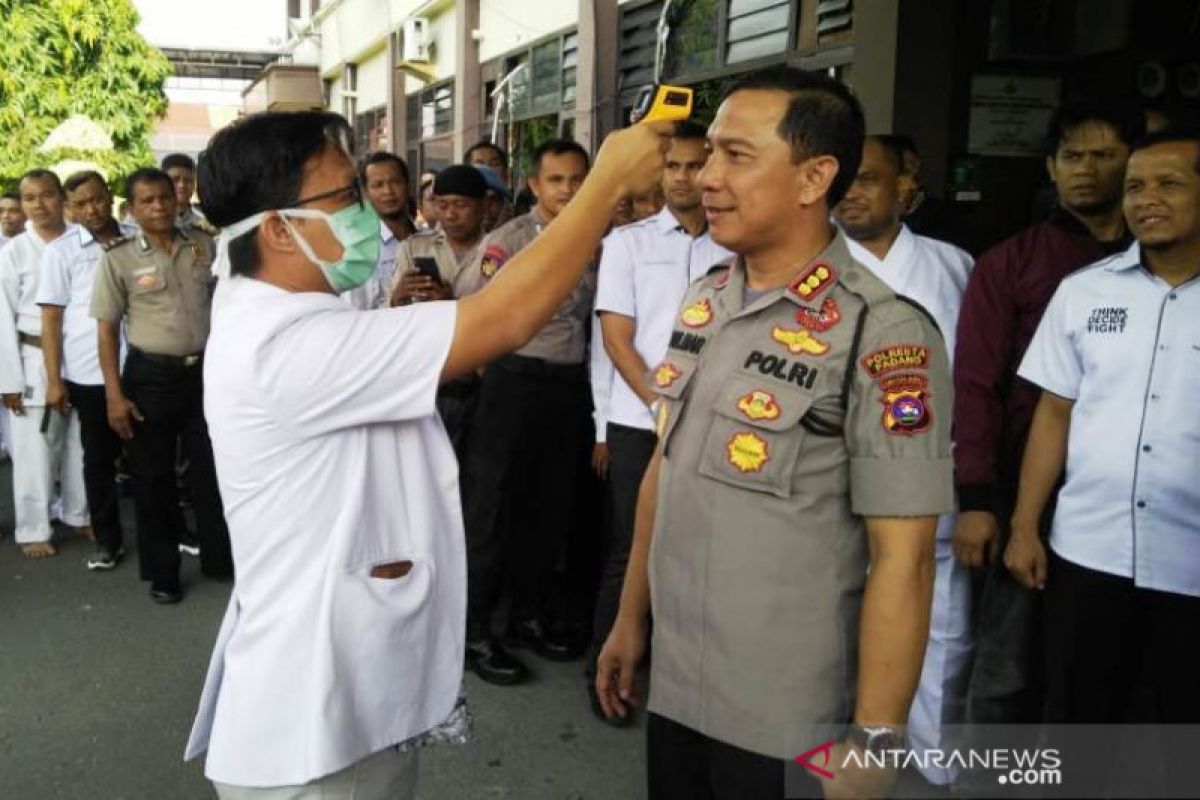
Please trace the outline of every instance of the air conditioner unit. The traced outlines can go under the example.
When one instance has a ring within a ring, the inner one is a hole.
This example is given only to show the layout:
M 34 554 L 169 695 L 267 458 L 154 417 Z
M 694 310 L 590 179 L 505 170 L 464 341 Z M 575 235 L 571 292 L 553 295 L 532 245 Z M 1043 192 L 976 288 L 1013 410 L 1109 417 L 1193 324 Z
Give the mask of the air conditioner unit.
M 430 63 L 429 19 L 425 17 L 413 17 L 406 20 L 403 25 L 403 40 L 401 60 L 407 62 Z

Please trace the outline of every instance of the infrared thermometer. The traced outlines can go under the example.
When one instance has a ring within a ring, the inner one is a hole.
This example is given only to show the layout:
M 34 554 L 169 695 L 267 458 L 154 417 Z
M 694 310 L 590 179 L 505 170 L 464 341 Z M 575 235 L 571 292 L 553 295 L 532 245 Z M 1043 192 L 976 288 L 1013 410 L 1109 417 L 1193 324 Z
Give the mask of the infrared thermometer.
M 642 88 L 630 116 L 632 123 L 686 120 L 691 114 L 693 103 L 693 91 L 689 88 L 656 83 Z

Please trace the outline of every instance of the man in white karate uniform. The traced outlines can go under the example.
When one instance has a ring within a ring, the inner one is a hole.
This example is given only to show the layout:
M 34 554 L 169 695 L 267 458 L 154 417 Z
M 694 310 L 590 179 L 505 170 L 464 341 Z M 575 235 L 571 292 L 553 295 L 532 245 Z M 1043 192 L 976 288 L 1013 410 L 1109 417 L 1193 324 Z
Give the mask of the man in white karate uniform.
M 540 330 L 578 283 L 620 196 L 656 179 L 669 126 L 639 126 L 610 136 L 588 181 L 555 221 L 482 291 L 455 302 L 432 302 L 364 312 L 350 307 L 337 296 L 374 276 L 380 240 L 378 217 L 365 199 L 348 150 L 351 132 L 342 117 L 324 112 L 254 114 L 217 133 L 199 162 L 199 185 L 206 216 L 223 229 L 216 269 L 220 277 L 205 358 L 205 407 L 238 576 L 211 663 L 186 757 L 209 751 L 205 770 L 222 798 L 412 798 L 415 789 L 417 744 L 462 736 L 461 684 L 465 635 L 466 565 L 456 459 L 435 407 L 437 387 L 522 346 Z
M 15 238 L 0 252 L 0 393 L 10 418 L 16 527 L 15 538 L 26 557 L 41 558 L 57 555 L 52 541 L 51 512 L 56 478 L 61 480 L 62 503 L 58 515 L 63 522 L 83 535 L 90 535 L 88 511 L 84 489 L 82 449 L 77 415 L 65 416 L 46 405 L 46 374 L 41 345 L 41 310 L 36 302 L 42 258 L 47 245 L 61 237 L 68 229 L 63 217 L 64 193 L 58 177 L 47 169 L 27 172 L 18 185 L 22 208 L 30 223 L 26 233 Z
M 942 333 L 950 359 L 954 352 L 954 337 L 959 309 L 973 262 L 969 254 L 951 244 L 914 234 L 901 221 L 905 198 L 914 178 L 905 169 L 902 149 L 887 136 L 870 136 L 865 140 L 863 158 L 854 183 L 835 210 L 835 218 L 846 233 L 850 255 L 873 272 L 896 293 L 913 301 L 932 317 Z M 919 686 L 911 708 L 907 733 L 914 750 L 945 747 L 943 725 L 963 722 L 966 671 L 972 650 L 969 625 L 970 581 L 968 569 L 954 558 L 951 543 L 956 516 L 948 513 L 939 519 L 936 549 L 936 572 L 928 642 Z M 943 786 L 953 781 L 955 771 L 931 765 L 921 772 L 931 782 Z

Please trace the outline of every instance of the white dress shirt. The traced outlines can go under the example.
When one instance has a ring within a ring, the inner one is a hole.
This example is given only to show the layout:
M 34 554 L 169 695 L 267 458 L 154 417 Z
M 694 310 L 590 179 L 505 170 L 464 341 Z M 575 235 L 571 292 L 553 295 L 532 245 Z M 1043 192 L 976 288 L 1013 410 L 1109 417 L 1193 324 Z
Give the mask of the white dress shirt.
M 42 257 L 36 300 L 37 304 L 63 307 L 63 379 L 84 385 L 102 385 L 104 381 L 98 354 L 97 320 L 89 315 L 95 274 L 104 248 L 84 226 L 80 225 L 46 247 Z M 121 236 L 136 233 L 136 227 L 119 224 Z
M 851 257 L 869 269 L 895 292 L 918 303 L 934 318 L 945 340 L 949 357 L 953 358 L 956 326 L 963 294 L 974 262 L 968 253 L 949 243 L 914 234 L 902 224 L 900 232 L 883 260 L 878 259 L 871 252 L 847 235 L 846 240 Z
M 248 277 L 234 277 L 217 287 L 204 369 L 205 408 L 238 578 L 221 627 L 186 754 L 189 759 L 208 749 L 206 776 L 221 783 L 258 787 L 303 784 L 440 725 L 454 709 L 463 671 L 466 588 L 466 567 L 456 459 L 434 404 L 438 382 L 453 336 L 457 305 L 443 301 L 361 312 L 332 295 L 288 292 Z M 400 560 L 414 563 L 409 575 L 395 580 L 370 577 L 371 568 Z
M 41 405 L 45 400 L 45 371 L 40 369 L 37 373 L 26 376 L 18 338 L 20 333 L 35 336 L 41 336 L 41 311 L 36 302 L 42 256 L 49 242 L 44 241 L 35 230 L 29 229 L 26 233 L 15 238 L 0 253 L 0 394 L 23 393 L 26 405 Z M 74 226 L 68 225 L 64 236 L 73 231 Z
M 1137 243 L 1128 250 L 1083 269 L 1064 280 L 1051 300 L 1019 370 L 1019 375 L 1049 392 L 1072 401 L 1065 483 L 1059 495 L 1049 544 L 1063 558 L 1086 568 L 1132 579 L 1140 587 L 1200 597 L 1200 415 L 1195 412 L 1200 383 L 1200 278 L 1173 288 L 1141 266 Z
M 347 291 L 341 295 L 345 302 L 356 308 L 363 310 L 386 307 L 388 303 L 388 292 L 396 267 L 398 251 L 402 242 L 385 223 L 381 222 L 381 245 L 375 271 L 371 278 L 361 286 Z
M 711 240 L 706 232 L 694 238 L 680 224 L 669 208 L 665 207 L 657 214 L 614 230 L 604 240 L 598 282 L 595 310 L 623 315 L 635 321 L 634 348 L 649 367 L 658 364 L 666 355 L 676 315 L 690 282 L 706 274 L 711 267 L 730 258 L 732 253 Z M 653 431 L 653 420 L 647 407 L 617 372 L 612 378 L 608 422 Z

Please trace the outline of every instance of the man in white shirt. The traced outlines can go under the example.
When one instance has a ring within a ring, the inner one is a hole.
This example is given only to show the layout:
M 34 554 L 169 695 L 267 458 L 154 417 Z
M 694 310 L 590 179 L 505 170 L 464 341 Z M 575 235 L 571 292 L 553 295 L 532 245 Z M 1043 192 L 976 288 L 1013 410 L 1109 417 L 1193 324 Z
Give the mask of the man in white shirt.
M 47 245 L 61 237 L 67 230 L 63 215 L 64 196 L 58 176 L 47 170 L 33 170 L 22 178 L 19 189 L 22 207 L 31 224 L 28 230 L 0 252 L 0 394 L 9 412 L 12 438 L 14 500 L 16 509 L 16 539 L 26 557 L 39 558 L 56 555 L 50 521 L 55 479 L 61 477 L 62 521 L 87 536 L 89 522 L 83 482 L 82 453 L 77 422 L 68 431 L 68 418 L 46 406 L 46 374 L 41 348 L 41 313 L 36 301 L 41 261 Z
M 206 770 L 222 798 L 278 797 L 283 786 L 291 797 L 411 798 L 415 787 L 417 738 L 455 717 L 464 659 L 466 564 L 456 462 L 435 408 L 436 387 L 517 348 L 542 329 L 578 282 L 618 198 L 661 167 L 661 126 L 629 129 L 611 136 L 591 177 L 561 216 L 481 292 L 456 302 L 433 302 L 363 313 L 346 306 L 335 294 L 370 278 L 378 255 L 377 216 L 364 202 L 347 145 L 353 134 L 341 117 L 320 111 L 247 116 L 216 135 L 200 162 L 200 184 L 206 214 L 224 229 L 217 266 L 220 279 L 205 360 L 206 409 L 238 577 L 216 647 L 186 757 L 208 750 Z M 264 181 L 264 173 L 282 174 L 281 181 Z
M 26 219 L 21 207 L 19 194 L 15 191 L 0 194 L 0 250 L 14 238 L 24 232 Z M 0 413 L 0 457 L 7 458 L 11 453 L 11 438 L 8 414 Z
M 1200 503 L 1196 469 L 1200 459 L 1200 420 L 1194 408 L 1200 389 L 1200 189 L 1200 137 L 1160 132 L 1133 146 L 1124 181 L 1124 215 L 1138 242 L 1125 252 L 1078 270 L 1061 283 L 1045 313 L 1018 373 L 1042 389 L 1027 445 L 1005 564 L 1023 585 L 1045 590 L 1047 718 L 1052 723 L 1128 723 L 1127 705 L 1135 685 L 1144 679 L 1153 693 L 1157 723 L 1200 723 L 1200 685 L 1195 676 L 1200 650 L 1200 548 L 1197 537 Z M 1066 477 L 1058 496 L 1047 553 L 1038 535 L 1038 522 L 1066 466 Z
M 409 215 L 409 174 L 407 164 L 397 155 L 384 151 L 377 151 L 367 155 L 360 164 L 360 178 L 367 198 L 380 218 L 381 245 L 379 258 L 374 275 L 365 284 L 343 294 L 344 300 L 359 309 L 384 308 L 389 303 L 389 288 L 393 282 L 401 244 L 415 232 L 416 228 Z
M 26 220 L 25 216 L 21 209 L 20 198 L 18 192 L 6 192 L 0 195 L 0 248 L 24 231 Z
M 902 148 L 889 136 L 870 136 L 865 139 L 863 155 L 855 180 L 833 213 L 846 234 L 849 254 L 900 295 L 918 304 L 934 319 L 945 341 L 948 357 L 952 357 L 959 309 L 973 262 L 969 254 L 953 245 L 912 233 L 901 221 L 913 177 L 905 168 Z M 972 653 L 969 625 L 970 581 L 969 570 L 953 557 L 952 538 L 956 515 L 948 514 L 939 519 L 936 553 L 936 570 L 929 636 L 920 682 L 910 713 L 907 732 L 914 749 L 942 748 L 944 744 L 943 726 L 962 722 L 964 677 Z M 921 773 L 931 782 L 943 786 L 954 781 L 955 770 L 930 764 L 921 766 Z
M 42 349 L 46 370 L 46 405 L 71 416 L 72 426 L 77 420 L 83 447 L 83 481 L 96 543 L 95 551 L 86 563 L 89 570 L 112 570 L 123 555 L 115 465 L 122 452 L 121 440 L 108 422 L 105 390 L 97 346 L 97 322 L 90 314 L 94 275 L 105 247 L 137 228 L 121 225 L 112 217 L 112 197 L 105 179 L 98 172 L 86 171 L 71 175 L 63 185 L 68 205 L 78 223 L 47 247 L 42 259 L 36 301 L 41 308 L 42 328 Z
M 649 385 L 650 365 L 658 364 L 666 354 L 677 310 L 691 282 L 733 255 L 708 237 L 696 176 L 708 160 L 704 129 L 692 123 L 681 123 L 672 138 L 661 185 L 667 205 L 656 214 L 615 230 L 604 240 L 595 307 L 602 333 L 605 353 L 616 369 L 606 398 L 594 400 L 594 406 L 607 405 L 605 440 L 610 454 L 609 470 L 612 516 L 596 604 L 592 643 L 585 679 L 596 717 L 606 719 L 594 698 L 594 660 L 611 629 L 618 607 L 632 538 L 638 490 L 657 441 L 649 405 L 656 397 Z M 616 724 L 628 724 L 632 717 L 615 719 Z

